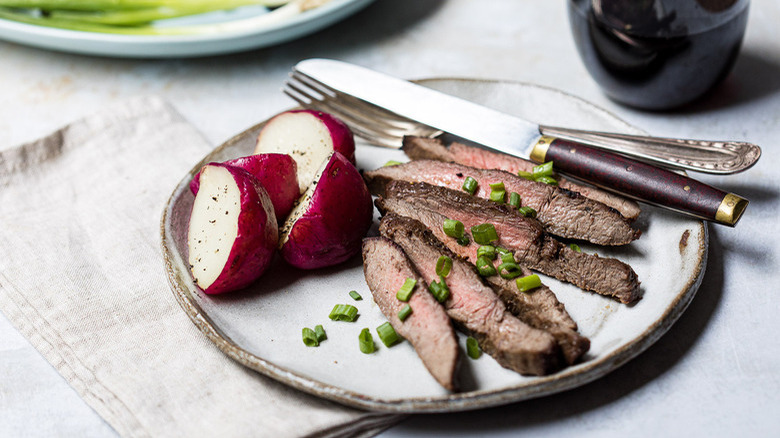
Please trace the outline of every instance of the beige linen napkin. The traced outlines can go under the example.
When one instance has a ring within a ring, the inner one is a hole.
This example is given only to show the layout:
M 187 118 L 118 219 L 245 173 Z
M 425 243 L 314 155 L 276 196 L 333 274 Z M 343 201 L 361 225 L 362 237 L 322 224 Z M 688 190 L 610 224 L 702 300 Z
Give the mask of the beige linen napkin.
M 179 307 L 167 285 L 160 248 L 159 223 L 164 204 L 180 178 L 212 148 L 201 135 L 168 105 L 156 98 L 138 98 L 72 124 L 44 138 L 0 154 L 0 310 L 86 400 L 120 435 L 130 437 L 153 436 L 180 436 L 355 437 L 370 436 L 396 422 L 401 417 L 358 411 L 301 393 L 247 369 L 227 358 L 200 333 Z

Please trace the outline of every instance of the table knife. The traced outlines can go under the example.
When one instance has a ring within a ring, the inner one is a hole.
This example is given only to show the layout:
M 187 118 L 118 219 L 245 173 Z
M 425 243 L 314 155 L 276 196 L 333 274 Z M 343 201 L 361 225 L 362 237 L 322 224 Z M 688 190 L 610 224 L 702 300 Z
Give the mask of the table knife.
M 337 91 L 354 97 L 420 123 L 480 144 L 488 148 L 541 163 L 553 161 L 555 170 L 583 180 L 605 189 L 645 202 L 713 222 L 733 226 L 738 222 L 748 204 L 747 200 L 733 193 L 729 193 L 669 170 L 602 150 L 574 140 L 542 135 L 539 125 L 435 90 L 349 63 L 326 59 L 309 59 L 299 62 L 293 69 Z

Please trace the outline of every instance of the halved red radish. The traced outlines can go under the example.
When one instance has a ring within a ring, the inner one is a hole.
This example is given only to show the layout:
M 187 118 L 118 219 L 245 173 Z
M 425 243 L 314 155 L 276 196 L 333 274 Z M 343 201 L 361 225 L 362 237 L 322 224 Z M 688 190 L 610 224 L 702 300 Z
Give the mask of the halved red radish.
M 259 278 L 269 266 L 278 242 L 278 229 L 272 203 L 265 190 L 254 176 L 245 170 L 225 164 L 216 163 L 204 166 L 201 172 L 199 190 L 194 202 L 190 218 L 188 234 L 189 264 L 195 283 L 207 294 L 216 294 L 236 290 L 247 286 Z
M 282 222 L 292 209 L 301 194 L 297 180 L 297 165 L 294 159 L 287 154 L 275 153 L 252 155 L 225 161 L 224 164 L 241 168 L 254 175 L 265 189 L 273 204 L 277 221 Z M 190 188 L 193 194 L 197 195 L 199 186 L 200 172 L 191 181 Z
M 372 224 L 373 210 L 372 198 L 360 174 L 352 163 L 340 153 L 334 151 L 316 173 L 314 181 L 301 198 L 282 227 L 280 241 L 281 254 L 288 263 L 301 269 L 312 269 L 339 264 L 360 252 L 362 239 Z
M 291 155 L 298 164 L 298 180 L 300 192 L 304 191 L 310 186 L 319 167 L 332 151 L 338 152 L 345 156 L 350 163 L 355 164 L 355 146 L 354 137 L 350 129 L 340 120 L 330 114 L 311 110 L 293 110 L 279 114 L 268 121 L 259 134 L 254 154 L 275 153 L 286 153 Z

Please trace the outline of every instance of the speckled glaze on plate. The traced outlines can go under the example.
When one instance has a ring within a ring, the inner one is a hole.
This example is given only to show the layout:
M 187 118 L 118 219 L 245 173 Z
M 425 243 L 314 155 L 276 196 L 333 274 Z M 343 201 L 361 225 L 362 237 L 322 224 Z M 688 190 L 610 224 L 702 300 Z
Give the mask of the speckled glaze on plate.
M 193 199 L 187 184 L 202 164 L 250 154 L 262 123 L 230 139 L 194 166 L 172 193 L 163 215 L 161 226 L 163 252 L 169 281 L 178 302 L 201 331 L 230 357 L 256 371 L 302 391 L 353 407 L 386 412 L 442 412 L 475 409 L 519 401 L 567 390 L 598 379 L 644 351 L 670 328 L 690 303 L 702 279 L 706 264 L 708 237 L 705 223 L 645 205 L 636 225 L 644 232 L 640 240 L 619 249 L 580 245 L 584 251 L 617 258 L 632 265 L 640 278 L 643 300 L 630 307 L 547 277 L 543 279 L 555 292 L 579 326 L 581 333 L 591 339 L 591 349 L 583 362 L 546 377 L 525 377 L 501 367 L 487 354 L 474 361 L 463 355 L 459 376 L 463 392 L 449 393 L 438 385 L 428 373 L 407 341 L 388 349 L 377 340 L 378 352 L 367 356 L 358 350 L 358 334 L 364 326 L 373 330 L 385 320 L 365 284 L 359 256 L 339 267 L 307 272 L 289 268 L 278 257 L 271 269 L 251 288 L 224 296 L 207 296 L 195 287 L 188 272 L 186 246 L 187 223 Z M 460 79 L 431 79 L 420 81 L 424 85 L 545 124 L 636 133 L 641 132 L 596 106 L 560 91 L 523 83 Z M 359 169 L 377 168 L 389 160 L 406 160 L 401 152 L 359 144 L 357 154 Z M 332 307 L 339 302 L 358 306 L 360 316 L 356 323 L 334 322 L 327 318 Z M 301 328 L 323 324 L 329 338 L 316 348 L 305 347 L 301 340 Z M 359 292 L 364 300 L 354 301 L 348 294 L 351 289 Z

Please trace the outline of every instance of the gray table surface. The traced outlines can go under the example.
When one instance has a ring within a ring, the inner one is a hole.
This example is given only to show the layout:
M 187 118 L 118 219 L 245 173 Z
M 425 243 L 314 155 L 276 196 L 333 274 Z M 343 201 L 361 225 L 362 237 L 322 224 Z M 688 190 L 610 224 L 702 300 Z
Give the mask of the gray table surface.
M 314 56 L 342 59 L 407 78 L 462 77 L 519 80 L 558 88 L 607 108 L 633 124 L 659 136 L 724 138 L 750 141 L 763 145 L 764 155 L 757 166 L 741 176 L 701 178 L 752 200 L 747 214 L 735 229 L 710 225 L 709 265 L 698 295 L 674 327 L 649 350 L 611 374 L 581 388 L 545 398 L 475 412 L 415 416 L 380 435 L 385 438 L 439 436 L 558 436 L 576 433 L 581 436 L 778 436 L 780 429 L 780 342 L 776 339 L 780 326 L 780 266 L 776 239 L 780 231 L 780 160 L 777 153 L 780 125 L 780 1 L 753 0 L 743 50 L 731 75 L 710 97 L 686 109 L 669 113 L 646 113 L 619 106 L 603 96 L 578 59 L 569 31 L 564 1 L 520 0 L 379 0 L 360 13 L 317 34 L 271 48 L 234 55 L 191 59 L 151 60 L 110 59 L 55 53 L 0 41 L 0 149 L 34 139 L 117 100 L 143 94 L 162 95 L 215 144 L 292 104 L 278 91 L 290 67 L 301 59 Z M 0 320 L 0 436 L 114 436 L 114 432 L 1 315 Z

